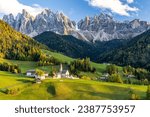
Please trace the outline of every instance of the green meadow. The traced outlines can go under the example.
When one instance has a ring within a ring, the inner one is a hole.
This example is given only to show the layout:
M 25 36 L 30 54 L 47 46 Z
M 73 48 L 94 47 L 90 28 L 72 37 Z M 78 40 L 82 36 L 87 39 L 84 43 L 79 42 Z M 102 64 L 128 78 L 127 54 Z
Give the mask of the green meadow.
M 14 74 L 7 72 L 0 71 L 0 99 L 3 100 L 63 100 L 61 99 L 70 100 L 122 100 L 128 100 L 129 98 L 129 92 L 132 88 L 136 94 L 140 96 L 140 99 L 144 99 L 146 98 L 146 94 L 147 86 L 133 85 L 115 83 L 111 83 L 99 81 L 89 80 L 83 80 L 79 79 L 75 80 L 63 79 L 55 79 L 49 78 L 45 80 L 40 84 L 36 84 L 34 81 L 34 78 L 29 78 L 25 76 L 26 71 L 28 70 L 35 69 L 39 69 L 47 71 L 48 73 L 52 70 L 52 66 L 46 66 L 42 67 L 38 66 L 36 62 L 28 61 L 8 60 L 4 59 L 0 59 L 0 61 L 16 64 L 21 68 L 22 74 Z M 99 77 L 105 70 L 107 65 L 105 64 L 99 64 L 91 62 L 91 65 L 95 67 L 97 69 L 96 73 L 89 73 L 81 72 L 81 75 L 84 75 L 90 77 Z M 42 50 L 46 53 L 53 56 L 58 59 L 62 62 L 70 62 L 75 60 L 71 58 L 58 53 Z M 15 93 L 13 94 L 7 94 L 5 93 L 7 89 L 15 89 Z M 123 68 L 119 67 L 119 71 Z M 54 66 L 58 68 L 60 67 L 58 66 Z
M 147 87 L 145 86 L 132 85 L 113 83 L 101 82 L 97 81 L 85 80 L 78 80 L 58 79 L 50 79 L 50 78 L 45 80 L 40 84 L 38 84 L 34 83 L 34 79 L 25 77 L 26 76 L 20 75 L 16 75 L 11 73 L 5 72 L 0 72 L 0 99 L 3 100 L 51 100 L 55 99 L 56 100 L 63 100 L 61 99 L 70 100 L 79 100 L 77 99 L 84 100 L 110 100 L 125 100 L 129 99 L 129 90 L 132 89 L 140 96 L 140 99 L 145 99 Z M 14 89 L 19 88 L 19 91 L 15 94 L 14 95 L 10 94 L 6 94 L 3 92 L 6 88 L 10 88 Z

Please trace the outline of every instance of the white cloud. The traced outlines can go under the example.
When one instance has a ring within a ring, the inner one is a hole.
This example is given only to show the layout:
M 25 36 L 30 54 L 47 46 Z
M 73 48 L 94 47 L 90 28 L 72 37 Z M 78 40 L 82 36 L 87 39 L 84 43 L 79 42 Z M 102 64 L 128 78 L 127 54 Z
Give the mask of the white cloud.
M 123 4 L 120 0 L 84 0 L 86 1 L 92 6 L 100 8 L 102 8 L 112 10 L 110 11 L 124 16 L 130 16 L 129 12 L 135 12 L 139 10 L 139 9 L 135 7 L 131 7 L 127 4 Z M 131 2 L 132 1 L 134 0 L 127 0 Z
M 17 15 L 17 13 L 22 12 L 22 9 L 26 9 L 29 13 L 30 11 L 30 14 L 34 16 L 42 11 L 44 8 L 43 9 L 40 5 L 36 4 L 35 4 L 31 6 L 25 5 L 21 3 L 17 0 L 0 0 L 0 13 L 3 14 L 7 14 L 11 13 L 15 15 Z
M 133 3 L 135 1 L 133 0 L 127 0 L 128 3 Z

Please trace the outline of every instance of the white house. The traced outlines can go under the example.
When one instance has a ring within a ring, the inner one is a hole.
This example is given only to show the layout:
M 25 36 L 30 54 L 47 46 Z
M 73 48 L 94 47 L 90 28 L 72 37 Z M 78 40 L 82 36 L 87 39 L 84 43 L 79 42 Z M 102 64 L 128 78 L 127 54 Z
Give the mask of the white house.
M 26 72 L 26 76 L 31 77 L 35 77 L 36 73 L 36 71 L 34 70 L 29 70 Z
M 40 76 L 36 74 L 36 70 L 29 70 L 26 72 L 26 76 L 35 78 L 36 79 L 44 80 L 47 76 L 48 78 L 48 73 L 46 73 L 41 76 Z
M 100 78 L 100 80 L 107 80 L 109 76 L 109 75 L 110 74 L 107 73 L 103 74 Z

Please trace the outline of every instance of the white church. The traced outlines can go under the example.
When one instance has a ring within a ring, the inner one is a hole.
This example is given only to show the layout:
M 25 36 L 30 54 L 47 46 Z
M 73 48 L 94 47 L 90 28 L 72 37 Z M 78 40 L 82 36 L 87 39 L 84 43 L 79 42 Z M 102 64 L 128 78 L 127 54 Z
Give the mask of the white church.
M 74 77 L 70 76 L 69 70 L 63 70 L 63 67 L 61 63 L 60 65 L 60 69 L 58 73 L 55 73 L 57 74 L 53 77 L 60 78 L 72 78 Z

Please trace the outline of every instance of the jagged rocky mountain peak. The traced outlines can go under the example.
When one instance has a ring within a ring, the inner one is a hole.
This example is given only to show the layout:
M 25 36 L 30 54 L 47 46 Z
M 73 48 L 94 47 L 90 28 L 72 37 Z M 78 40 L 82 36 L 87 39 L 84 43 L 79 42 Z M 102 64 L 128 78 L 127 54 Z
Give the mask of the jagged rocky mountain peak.
M 7 22 L 8 24 L 13 25 L 15 19 L 14 18 L 14 17 L 12 13 L 8 15 L 4 15 L 3 18 L 3 20 Z
M 76 23 L 73 21 L 72 21 L 66 16 L 62 13 L 56 12 L 56 13 L 51 11 L 50 9 L 45 9 L 39 14 L 34 17 L 24 9 L 23 8 L 22 13 L 17 13 L 19 14 L 15 17 L 12 15 L 5 15 L 3 18 L 4 21 L 8 23 L 14 28 L 18 31 L 19 31 L 32 37 L 42 33 L 43 32 L 48 31 L 52 31 L 61 34 L 68 34 L 68 31 L 71 30 L 75 30 L 76 26 Z
M 141 21 L 138 19 L 136 19 L 132 21 L 124 21 L 124 22 L 113 20 L 115 19 L 111 16 L 107 14 L 101 13 L 103 14 L 92 16 L 94 17 L 86 17 L 78 22 L 78 28 L 86 38 L 87 39 L 93 42 L 98 40 L 101 41 L 106 41 L 114 39 L 127 39 L 132 38 L 140 34 L 149 29 L 150 29 L 150 25 L 145 21 Z
M 10 15 L 4 15 L 3 18 L 5 19 L 6 18 L 13 19 L 14 21 L 14 17 L 12 13 L 8 14 Z
M 51 31 L 59 34 L 66 35 L 72 35 L 79 39 L 92 42 L 99 41 L 106 41 L 114 39 L 127 39 L 132 38 L 144 32 L 149 29 L 150 29 L 150 25 L 149 23 L 145 21 L 141 21 L 138 19 L 136 19 L 132 21 L 116 21 L 112 16 L 105 13 L 101 13 L 98 15 L 92 16 L 94 17 L 87 16 L 79 21 L 80 22 L 76 22 L 71 20 L 65 15 L 61 12 L 54 12 L 49 9 L 44 9 L 41 13 L 34 17 L 29 13 L 25 10 L 24 10 L 15 17 L 11 14 L 3 16 L 3 20 L 9 24 L 18 31 L 33 37 L 46 31 Z
M 24 9 L 22 11 L 22 15 L 28 17 L 31 15 Z
M 44 9 L 41 14 L 44 15 L 48 15 L 53 12 L 49 9 Z

